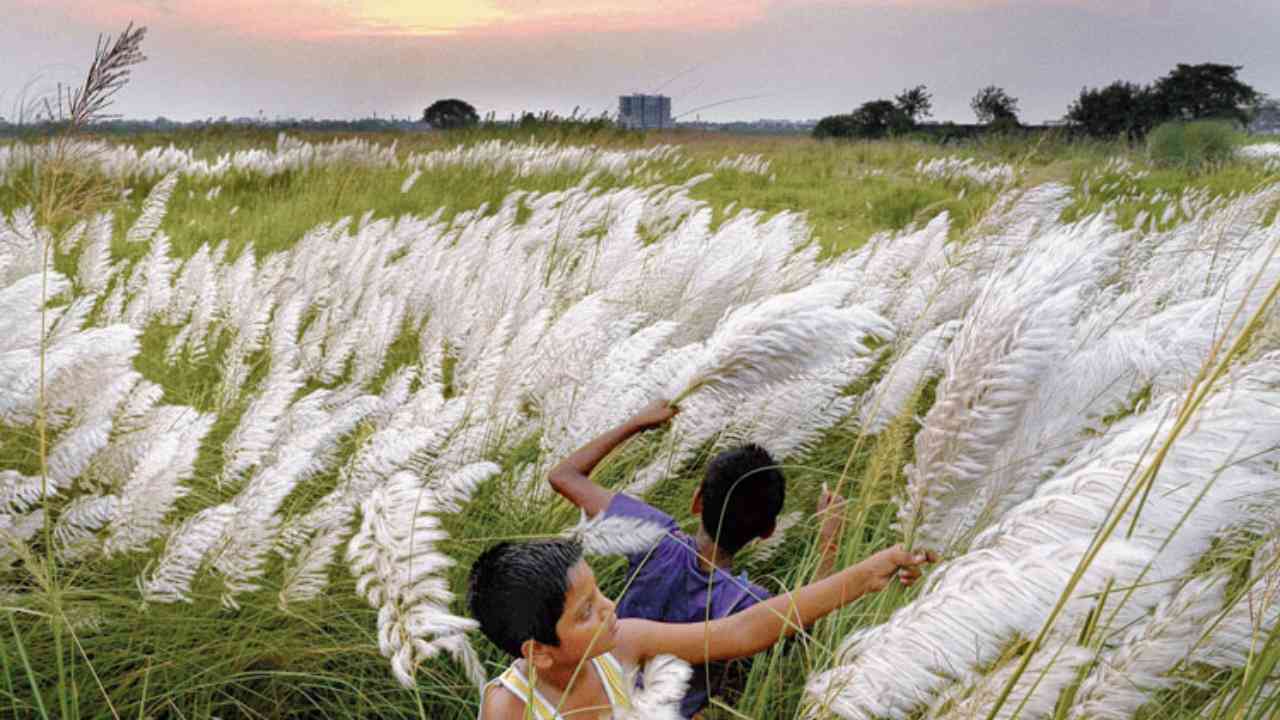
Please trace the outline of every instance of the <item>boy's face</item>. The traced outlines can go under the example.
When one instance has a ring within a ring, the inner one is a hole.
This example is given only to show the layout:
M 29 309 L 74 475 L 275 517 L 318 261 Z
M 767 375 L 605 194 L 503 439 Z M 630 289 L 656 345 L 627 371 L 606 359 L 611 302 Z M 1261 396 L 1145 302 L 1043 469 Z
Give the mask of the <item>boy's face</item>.
M 560 643 L 558 647 L 544 646 L 557 662 L 563 664 L 573 664 L 609 651 L 615 648 L 619 626 L 614 603 L 600 592 L 592 571 L 585 561 L 579 561 L 568 573 L 569 584 L 563 612 L 555 627 Z

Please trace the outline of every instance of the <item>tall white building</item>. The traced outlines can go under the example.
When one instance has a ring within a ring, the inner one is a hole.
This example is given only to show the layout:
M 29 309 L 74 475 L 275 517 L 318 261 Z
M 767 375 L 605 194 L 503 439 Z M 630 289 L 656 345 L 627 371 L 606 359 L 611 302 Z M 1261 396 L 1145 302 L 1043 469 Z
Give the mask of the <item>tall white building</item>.
M 634 129 L 660 129 L 673 127 L 670 98 L 663 95 L 632 94 L 619 97 L 619 123 L 624 127 Z

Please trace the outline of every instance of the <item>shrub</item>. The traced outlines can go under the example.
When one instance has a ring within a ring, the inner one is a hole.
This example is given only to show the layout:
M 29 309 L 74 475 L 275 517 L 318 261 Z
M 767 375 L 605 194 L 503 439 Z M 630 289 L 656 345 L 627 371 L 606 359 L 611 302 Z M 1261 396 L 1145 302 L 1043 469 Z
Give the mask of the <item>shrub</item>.
M 1221 163 L 1231 158 L 1239 141 L 1239 133 L 1231 123 L 1226 121 L 1172 121 L 1161 124 L 1151 132 L 1148 138 L 1148 154 L 1151 160 L 1160 164 L 1197 169 L 1209 164 Z

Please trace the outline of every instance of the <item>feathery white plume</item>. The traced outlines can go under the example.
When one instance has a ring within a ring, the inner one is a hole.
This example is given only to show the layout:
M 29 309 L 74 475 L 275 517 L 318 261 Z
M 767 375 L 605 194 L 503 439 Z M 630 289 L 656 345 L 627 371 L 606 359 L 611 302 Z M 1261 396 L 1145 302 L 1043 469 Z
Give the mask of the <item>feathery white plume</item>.
M 174 172 L 167 175 L 155 184 L 143 203 L 141 213 L 126 235 L 126 241 L 132 243 L 140 243 L 150 241 L 159 228 L 167 212 L 168 202 L 179 178 L 178 174 Z
M 780 295 L 735 310 L 727 315 L 704 347 L 701 356 L 672 389 L 671 398 L 681 399 L 698 390 L 729 396 L 745 394 L 751 388 L 785 380 L 817 366 L 846 358 L 850 355 L 867 351 L 865 343 L 871 339 L 888 340 L 894 331 L 887 321 L 870 311 L 859 307 L 839 308 L 834 306 L 849 288 L 832 284 Z
M 452 615 L 447 608 L 453 596 L 441 575 L 454 562 L 436 550 L 436 543 L 448 537 L 430 513 L 436 509 L 426 505 L 424 487 L 411 473 L 401 472 L 393 476 L 361 504 L 361 528 L 348 544 L 347 560 L 357 580 L 357 590 L 378 610 L 378 636 L 380 653 L 391 660 L 392 673 L 403 686 L 413 688 L 416 666 L 441 648 L 433 642 L 474 629 L 478 624 L 473 620 Z
M 643 553 L 650 550 L 668 535 L 667 529 L 650 521 L 639 518 L 602 515 L 590 520 L 584 520 L 566 532 L 566 536 L 577 539 L 582 545 L 586 555 L 629 555 Z
M 632 706 L 630 711 L 623 710 L 615 713 L 618 720 L 680 720 L 683 716 L 680 711 L 680 703 L 687 691 L 692 669 L 686 662 L 670 655 L 656 655 L 643 666 L 643 689 L 634 691 L 631 696 Z M 636 687 L 634 668 L 627 676 L 626 680 L 629 687 Z

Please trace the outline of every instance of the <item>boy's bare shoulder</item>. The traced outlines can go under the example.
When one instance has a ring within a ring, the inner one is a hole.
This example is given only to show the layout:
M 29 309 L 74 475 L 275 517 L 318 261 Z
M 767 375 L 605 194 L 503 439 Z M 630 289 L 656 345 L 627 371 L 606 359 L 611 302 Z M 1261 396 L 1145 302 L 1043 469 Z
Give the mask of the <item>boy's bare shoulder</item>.
M 500 684 L 495 684 L 486 690 L 482 704 L 480 720 L 522 720 L 525 713 L 525 702 Z

